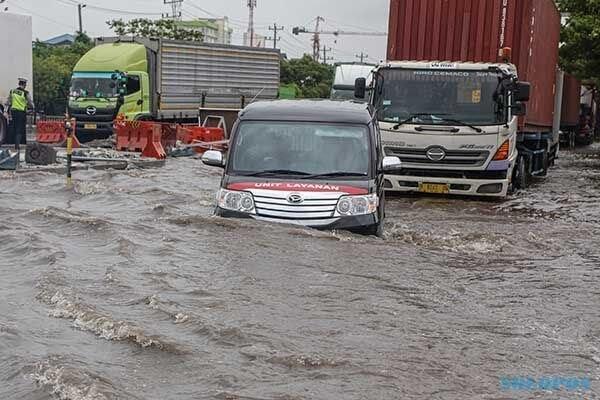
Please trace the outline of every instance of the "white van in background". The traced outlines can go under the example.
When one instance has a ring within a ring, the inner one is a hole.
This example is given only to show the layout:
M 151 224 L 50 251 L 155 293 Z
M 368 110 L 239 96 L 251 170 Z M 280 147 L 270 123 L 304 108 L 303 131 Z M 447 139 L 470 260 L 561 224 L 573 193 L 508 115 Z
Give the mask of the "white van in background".
M 365 98 L 360 99 L 355 97 L 354 91 L 356 78 L 366 78 L 367 82 L 367 88 L 371 87 L 372 77 L 372 71 L 375 69 L 376 65 L 357 63 L 339 63 L 334 66 L 336 67 L 334 80 L 330 96 L 332 100 L 349 100 L 368 101 L 370 96 L 370 91 L 366 92 Z

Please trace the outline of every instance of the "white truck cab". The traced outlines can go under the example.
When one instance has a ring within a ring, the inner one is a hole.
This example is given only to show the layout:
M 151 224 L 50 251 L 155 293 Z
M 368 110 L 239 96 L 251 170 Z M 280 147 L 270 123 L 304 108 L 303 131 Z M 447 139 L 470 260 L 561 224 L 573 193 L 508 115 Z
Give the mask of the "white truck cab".
M 524 114 L 525 106 L 522 102 L 529 99 L 529 83 L 518 82 L 515 65 L 509 64 L 435 62 L 390 62 L 381 65 L 375 70 L 371 101 L 376 108 L 385 155 L 400 157 L 403 166 L 401 170 L 385 177 L 385 186 L 388 191 L 414 192 L 501 197 L 507 196 L 514 178 L 520 179 L 516 168 L 518 156 L 517 145 L 518 116 Z M 357 92 L 361 91 L 360 84 L 357 80 Z

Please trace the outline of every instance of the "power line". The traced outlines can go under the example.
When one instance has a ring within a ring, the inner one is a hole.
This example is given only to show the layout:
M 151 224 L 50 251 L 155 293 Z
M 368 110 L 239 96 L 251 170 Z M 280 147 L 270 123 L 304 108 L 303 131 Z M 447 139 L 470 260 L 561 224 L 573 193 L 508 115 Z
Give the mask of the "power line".
M 15 7 L 32 15 L 43 19 L 56 25 L 58 25 L 72 29 L 76 29 L 74 25 L 69 25 L 62 22 L 58 21 L 52 19 L 36 13 L 32 11 L 21 6 L 16 5 L 11 3 L 11 7 Z
M 374 32 L 378 32 L 378 30 L 371 27 L 366 27 L 357 25 L 349 24 L 345 22 L 341 22 L 328 18 L 327 17 L 327 21 L 330 21 L 341 27 L 348 27 L 356 29 L 360 29 L 366 31 Z M 330 24 L 329 24 L 329 26 L 334 26 Z
M 327 64 L 327 61 L 333 60 L 333 57 L 329 57 L 328 58 L 327 53 L 332 51 L 332 49 L 331 48 L 327 48 L 327 46 L 323 46 L 322 50 L 323 52 L 323 64 Z
M 363 63 L 365 59 L 368 59 L 369 57 L 369 55 L 368 55 L 363 52 L 361 52 L 360 55 L 355 55 L 356 58 L 360 59 L 360 62 Z
M 182 15 L 181 8 L 183 1 L 184 0 L 163 0 L 165 6 L 166 5 L 170 5 L 172 10 L 171 16 L 170 14 L 163 15 L 163 18 L 170 18 L 174 20 L 180 20 Z
M 96 6 L 88 4 L 87 3 L 87 7 L 94 10 L 112 13 L 129 15 L 148 16 L 160 16 L 164 15 L 162 13 L 142 12 L 115 9 Z
M 281 31 L 285 29 L 283 26 L 278 27 L 277 23 L 274 23 L 272 27 L 270 26 L 269 25 L 269 30 L 274 32 L 273 35 L 273 37 L 270 37 L 266 40 L 272 40 L 273 42 L 273 48 L 276 49 L 277 47 L 277 42 L 282 38 L 278 38 L 278 31 Z

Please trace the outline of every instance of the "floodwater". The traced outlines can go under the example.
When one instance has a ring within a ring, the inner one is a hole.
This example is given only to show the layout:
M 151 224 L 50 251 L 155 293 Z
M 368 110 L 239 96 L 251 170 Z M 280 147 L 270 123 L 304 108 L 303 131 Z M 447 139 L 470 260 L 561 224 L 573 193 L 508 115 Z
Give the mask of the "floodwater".
M 0 174 L 0 400 L 214 399 L 221 400 L 248 399 L 600 399 L 600 148 L 587 152 L 566 152 L 544 182 L 503 202 L 429 197 L 397 197 L 389 200 L 385 239 L 211 217 L 213 201 L 221 173 L 194 160 L 170 160 L 165 168 L 150 170 L 76 172 L 74 188 L 66 190 L 63 177 L 50 174 Z M 508 391 L 499 384 L 502 377 L 579 377 L 591 379 L 591 390 Z

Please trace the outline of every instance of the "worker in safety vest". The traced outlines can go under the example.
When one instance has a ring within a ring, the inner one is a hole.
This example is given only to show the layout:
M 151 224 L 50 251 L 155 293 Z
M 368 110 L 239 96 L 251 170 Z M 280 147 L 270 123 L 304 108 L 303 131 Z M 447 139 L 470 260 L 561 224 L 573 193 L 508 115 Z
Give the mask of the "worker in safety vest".
M 15 144 L 15 148 L 18 149 L 20 144 L 26 144 L 26 113 L 28 108 L 32 110 L 34 106 L 29 93 L 26 89 L 27 84 L 27 80 L 23 78 L 19 78 L 17 88 L 10 91 L 7 104 L 7 112 L 9 113 L 10 123 L 7 144 Z

